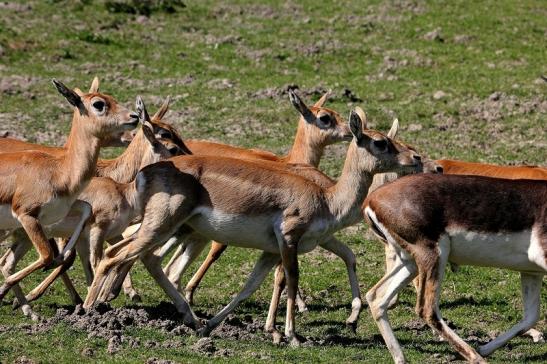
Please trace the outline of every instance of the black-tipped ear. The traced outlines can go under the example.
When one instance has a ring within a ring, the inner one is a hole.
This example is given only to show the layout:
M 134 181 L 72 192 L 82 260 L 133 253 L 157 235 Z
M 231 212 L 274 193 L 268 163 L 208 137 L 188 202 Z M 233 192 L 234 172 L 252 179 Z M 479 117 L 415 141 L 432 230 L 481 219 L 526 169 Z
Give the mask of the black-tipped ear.
M 170 100 L 170 96 L 167 96 L 167 97 L 162 105 L 158 111 L 153 115 L 152 119 L 155 120 L 159 120 L 163 119 L 169 108 Z
M 84 106 L 80 96 L 74 91 L 70 89 L 65 85 L 61 82 L 54 79 L 52 81 L 59 93 L 61 93 L 67 100 L 70 104 L 79 109 L 81 115 L 87 115 L 87 111 Z
M 306 105 L 300 98 L 293 90 L 289 90 L 288 92 L 289 94 L 289 98 L 292 104 L 302 116 L 305 120 L 306 122 L 310 123 L 314 123 L 316 122 L 316 118 L 315 116 L 309 109 Z
M 362 122 L 361 118 L 355 110 L 352 110 L 350 114 L 349 121 L 349 123 L 350 129 L 355 138 L 359 141 L 363 138 L 363 135 Z
M 144 126 L 145 122 L 149 122 L 151 121 L 145 105 L 144 102 L 140 96 L 137 96 L 135 104 L 137 113 L 140 121 Z

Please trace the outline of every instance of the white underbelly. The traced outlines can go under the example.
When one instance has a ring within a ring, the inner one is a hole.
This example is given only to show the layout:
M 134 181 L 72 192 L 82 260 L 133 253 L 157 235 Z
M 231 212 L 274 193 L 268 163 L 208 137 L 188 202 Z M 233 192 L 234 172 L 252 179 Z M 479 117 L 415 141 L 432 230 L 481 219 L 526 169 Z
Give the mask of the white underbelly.
M 68 213 L 76 198 L 70 198 L 64 197 L 62 198 L 57 198 L 41 206 L 38 218 L 40 222 L 43 226 L 50 225 L 63 219 Z M 22 226 L 14 215 L 12 211 L 11 205 L 3 204 L 0 207 L 0 230 L 9 230 L 19 228 Z
M 279 249 L 276 237 L 274 231 L 274 226 L 277 216 L 274 214 L 246 215 L 230 214 L 213 210 L 209 208 L 201 207 L 194 211 L 195 215 L 185 223 L 200 234 L 208 238 L 227 245 L 258 249 L 273 253 L 279 253 Z
M 49 202 L 42 205 L 40 209 L 39 218 L 42 225 L 50 225 L 59 221 L 66 217 L 70 210 L 72 205 L 76 199 L 71 197 L 61 197 L 53 199 Z
M 544 255 L 540 258 L 534 248 L 536 243 L 532 238 L 531 230 L 527 230 L 522 232 L 502 233 L 481 233 L 470 231 L 457 230 L 448 230 L 448 235 L 450 239 L 450 248 L 449 261 L 461 265 L 471 265 L 495 267 L 523 271 L 542 272 L 546 271 Z

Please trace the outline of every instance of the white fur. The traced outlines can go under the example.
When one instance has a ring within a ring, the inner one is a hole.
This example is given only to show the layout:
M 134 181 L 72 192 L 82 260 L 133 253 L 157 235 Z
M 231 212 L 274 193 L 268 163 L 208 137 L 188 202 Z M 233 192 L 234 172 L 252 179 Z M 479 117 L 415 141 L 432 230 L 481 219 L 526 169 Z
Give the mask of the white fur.
M 537 264 L 533 259 L 530 259 L 530 250 L 532 250 L 532 255 L 536 255 L 532 236 L 531 230 L 527 230 L 520 232 L 509 232 L 487 233 L 471 231 L 458 227 L 448 227 L 447 234 L 450 240 L 450 250 L 449 261 L 461 265 L 471 265 L 497 267 L 521 271 L 540 272 L 545 269 Z

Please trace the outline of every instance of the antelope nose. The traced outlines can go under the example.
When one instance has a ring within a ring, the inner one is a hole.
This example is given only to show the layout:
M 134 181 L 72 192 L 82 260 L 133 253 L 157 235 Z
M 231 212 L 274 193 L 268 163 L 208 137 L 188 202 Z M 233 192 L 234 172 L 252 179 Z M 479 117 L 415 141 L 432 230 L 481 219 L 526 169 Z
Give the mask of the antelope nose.
M 131 112 L 129 116 L 130 116 L 130 118 L 134 119 L 138 119 L 139 117 L 140 116 L 136 113 L 135 112 Z
M 416 154 L 414 154 L 413 157 L 415 160 L 420 161 L 422 160 L 420 159 L 422 159 L 420 155 Z

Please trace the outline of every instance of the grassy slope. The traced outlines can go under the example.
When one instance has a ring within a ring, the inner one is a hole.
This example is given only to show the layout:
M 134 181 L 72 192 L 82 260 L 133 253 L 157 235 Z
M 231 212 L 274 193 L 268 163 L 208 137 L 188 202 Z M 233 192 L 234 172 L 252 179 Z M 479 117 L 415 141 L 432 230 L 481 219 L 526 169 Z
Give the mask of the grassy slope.
M 414 6 L 404 2 L 347 2 L 336 4 L 307 1 L 294 3 L 231 1 L 221 5 L 211 1 L 188 2 L 188 7 L 172 15 L 157 13 L 142 23 L 132 15 L 107 13 L 99 0 L 85 6 L 77 2 L 31 1 L 32 10 L 21 12 L 8 9 L 0 10 L 0 79 L 16 83 L 0 92 L 0 130 L 13 130 L 30 139 L 51 142 L 67 132 L 70 110 L 48 82 L 53 76 L 83 89 L 95 74 L 101 77 L 103 89 L 130 105 L 137 93 L 157 106 L 169 94 L 175 97 L 171 119 L 186 137 L 210 138 L 240 145 L 258 147 L 281 153 L 286 151 L 294 134 L 296 114 L 285 98 L 255 98 L 255 93 L 293 83 L 310 92 L 320 86 L 341 95 L 345 87 L 361 98 L 374 126 L 386 129 L 394 115 L 402 121 L 402 138 L 435 158 L 446 157 L 503 163 L 520 162 L 546 164 L 545 82 L 536 81 L 545 70 L 546 6 L 539 1 L 443 2 Z M 356 336 L 342 326 L 350 303 L 344 265 L 328 254 L 318 253 L 302 258 L 302 287 L 312 299 L 311 311 L 298 317 L 299 332 L 306 336 L 341 335 L 345 343 L 301 349 L 276 348 L 267 343 L 215 339 L 215 346 L 234 350 L 233 361 L 267 359 L 273 361 L 386 361 L 390 358 L 366 310 Z M 180 361 L 201 361 L 205 359 L 190 349 L 195 337 L 179 338 L 189 345 L 179 349 L 125 349 L 111 357 L 106 351 L 106 342 L 59 324 L 52 332 L 28 335 L 19 324 L 28 322 L 6 305 L 0 307 L 0 324 L 14 327 L 0 334 L 0 361 L 10 361 L 22 355 L 44 362 L 102 361 L 137 362 L 153 356 Z M 518 274 L 464 267 L 457 275 L 449 273 L 443 291 L 443 314 L 458 326 L 463 338 L 507 328 L 520 317 Z M 231 248 L 209 274 L 197 294 L 198 307 L 211 313 L 226 303 L 241 285 L 241 276 L 249 272 L 257 253 Z M 414 293 L 404 293 L 401 304 L 390 316 L 411 362 L 444 361 L 452 352 L 446 344 L 437 342 L 427 330 L 416 336 L 404 323 L 415 318 L 413 311 Z M 363 292 L 382 275 L 382 249 L 378 242 L 365 239 L 363 226 L 356 232 L 339 234 L 342 240 L 349 243 L 357 254 Z M 547 346 L 519 338 L 490 357 L 493 362 L 546 361 Z M 251 314 L 265 318 L 271 285 L 267 284 L 236 312 L 240 315 Z M 145 305 L 152 305 L 166 298 L 138 266 L 136 284 L 144 294 Z M 46 316 L 68 301 L 58 284 L 35 307 Z M 340 169 L 345 147 L 336 146 L 320 166 L 335 177 Z M 338 96 L 328 105 L 345 115 L 355 103 Z M 142 339 L 162 340 L 164 335 L 151 329 L 132 333 Z M 438 27 L 443 41 L 427 40 L 423 36 Z M 83 348 L 94 347 L 96 356 L 88 359 L 80 354 Z M 498 102 L 488 100 L 493 91 L 504 93 Z M 83 282 L 78 269 L 72 271 L 83 291 Z M 432 95 L 439 90 L 447 95 L 436 101 Z M 25 288 L 38 280 L 34 276 L 25 282 Z M 27 83 L 12 76 L 32 77 Z

